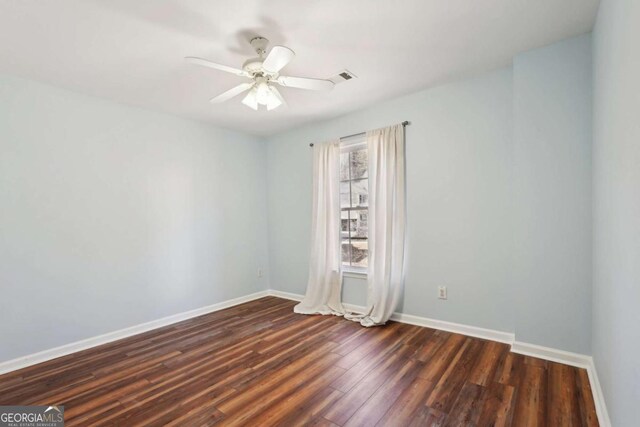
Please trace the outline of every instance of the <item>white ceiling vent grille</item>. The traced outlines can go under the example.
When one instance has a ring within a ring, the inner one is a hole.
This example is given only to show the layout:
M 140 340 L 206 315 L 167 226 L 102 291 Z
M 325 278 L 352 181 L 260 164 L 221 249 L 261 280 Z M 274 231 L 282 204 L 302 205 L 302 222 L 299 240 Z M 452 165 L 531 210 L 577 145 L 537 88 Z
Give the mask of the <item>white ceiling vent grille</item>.
M 357 76 L 351 72 L 345 69 L 336 75 L 328 79 L 331 81 L 335 84 L 337 84 L 351 80 L 357 78 Z

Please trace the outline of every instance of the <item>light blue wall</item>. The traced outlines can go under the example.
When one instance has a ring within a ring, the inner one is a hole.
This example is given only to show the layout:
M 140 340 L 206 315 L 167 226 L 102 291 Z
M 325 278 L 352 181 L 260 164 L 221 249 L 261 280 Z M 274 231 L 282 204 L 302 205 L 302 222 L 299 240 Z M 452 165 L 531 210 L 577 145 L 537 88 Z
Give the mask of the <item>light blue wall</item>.
M 266 148 L 263 140 L 189 121 L 133 108 L 20 79 L 0 76 L 0 362 L 32 353 L 265 289 L 269 285 L 256 277 L 259 267 L 267 270 L 266 215 Z
M 637 426 L 640 422 L 640 47 L 640 3 L 636 0 L 602 0 L 594 34 L 594 139 L 593 162 L 594 212 L 593 356 L 606 400 L 612 424 L 619 427 Z
M 306 288 L 310 226 L 311 186 L 311 151 L 308 144 L 408 120 L 412 123 L 407 127 L 408 259 L 404 300 L 400 310 L 406 313 L 507 331 L 513 331 L 512 283 L 507 259 L 511 251 L 512 237 L 510 219 L 512 139 L 512 71 L 506 68 L 464 81 L 424 91 L 373 106 L 369 109 L 268 138 L 269 241 L 272 288 L 302 294 Z M 357 279 L 346 279 L 344 297 L 347 303 L 365 304 L 366 282 Z M 438 285 L 448 286 L 449 300 L 437 300 Z
M 516 244 L 514 250 L 513 264 L 515 273 L 516 340 L 586 354 L 591 352 L 591 226 L 591 35 L 585 35 L 517 55 L 514 59 L 514 202 Z

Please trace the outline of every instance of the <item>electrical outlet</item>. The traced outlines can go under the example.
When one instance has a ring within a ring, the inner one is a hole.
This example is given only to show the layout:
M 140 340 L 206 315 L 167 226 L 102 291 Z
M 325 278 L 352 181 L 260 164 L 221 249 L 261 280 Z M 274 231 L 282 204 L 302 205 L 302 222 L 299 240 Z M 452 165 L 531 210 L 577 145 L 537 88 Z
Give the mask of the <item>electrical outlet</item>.
M 446 300 L 447 298 L 447 290 L 446 286 L 439 286 L 438 289 L 438 298 Z
M 263 276 L 263 271 L 264 270 L 260 269 L 258 271 L 258 278 L 262 278 Z

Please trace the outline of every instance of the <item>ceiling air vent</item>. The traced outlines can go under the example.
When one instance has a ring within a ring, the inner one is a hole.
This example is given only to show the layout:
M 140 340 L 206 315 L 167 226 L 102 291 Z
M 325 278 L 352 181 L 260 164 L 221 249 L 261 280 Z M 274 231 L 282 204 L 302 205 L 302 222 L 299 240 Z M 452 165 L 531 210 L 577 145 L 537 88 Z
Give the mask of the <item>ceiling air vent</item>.
M 357 78 L 354 74 L 349 71 L 345 69 L 341 72 L 336 75 L 336 76 L 329 78 L 334 84 L 337 84 Z

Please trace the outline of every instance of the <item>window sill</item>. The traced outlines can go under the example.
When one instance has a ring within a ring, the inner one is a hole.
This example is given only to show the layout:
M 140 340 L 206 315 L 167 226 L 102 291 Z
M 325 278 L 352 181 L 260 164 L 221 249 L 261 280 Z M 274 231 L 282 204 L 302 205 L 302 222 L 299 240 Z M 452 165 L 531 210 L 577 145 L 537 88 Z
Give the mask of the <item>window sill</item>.
M 366 279 L 367 277 L 367 271 L 365 270 L 347 269 L 343 269 L 343 276 L 346 277 L 362 279 Z

